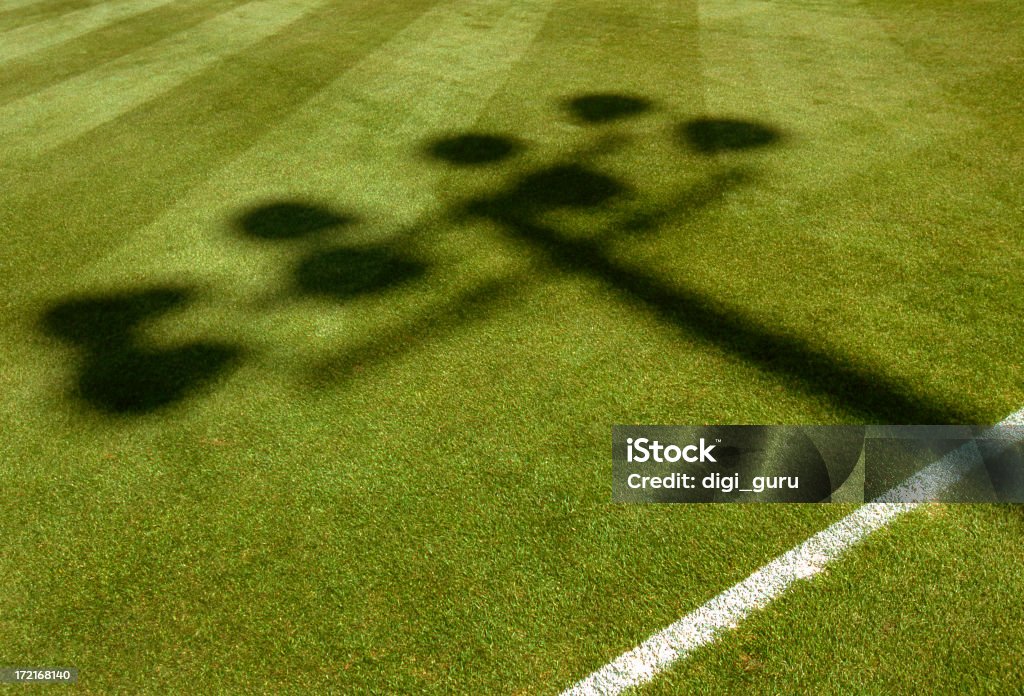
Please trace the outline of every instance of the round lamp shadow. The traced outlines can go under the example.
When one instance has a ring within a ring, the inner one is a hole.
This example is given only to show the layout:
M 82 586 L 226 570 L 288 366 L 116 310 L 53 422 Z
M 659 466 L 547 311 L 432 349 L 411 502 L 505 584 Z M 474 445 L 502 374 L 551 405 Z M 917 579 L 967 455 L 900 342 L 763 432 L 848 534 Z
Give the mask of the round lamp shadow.
M 257 207 L 245 212 L 237 218 L 236 225 L 247 236 L 264 240 L 288 240 L 306 237 L 330 228 L 350 223 L 351 219 L 318 205 L 289 201 L 282 201 Z
M 521 180 L 515 190 L 514 201 L 542 208 L 590 208 L 599 206 L 625 191 L 626 187 L 614 178 L 577 164 L 567 164 L 554 166 L 528 175 Z
M 429 157 L 457 166 L 470 167 L 487 165 L 503 161 L 519 153 L 523 148 L 520 142 L 509 137 L 475 133 L 469 133 L 436 139 L 426 146 L 425 150 Z
M 421 277 L 426 269 L 426 264 L 407 258 L 386 245 L 373 247 L 353 248 L 339 247 L 313 253 L 304 258 L 295 269 L 294 281 L 298 292 L 303 295 L 347 299 L 383 291 Z
M 762 147 L 773 144 L 781 139 L 781 134 L 778 130 L 766 125 L 751 121 L 728 119 L 701 118 L 682 123 L 678 128 L 678 134 L 681 140 L 691 148 L 703 154 L 713 154 L 723 152 L 744 150 Z
M 570 113 L 576 120 L 589 124 L 600 124 L 637 116 L 647 112 L 652 109 L 652 102 L 644 98 L 630 95 L 613 93 L 598 93 L 578 96 L 567 100 L 566 107 Z

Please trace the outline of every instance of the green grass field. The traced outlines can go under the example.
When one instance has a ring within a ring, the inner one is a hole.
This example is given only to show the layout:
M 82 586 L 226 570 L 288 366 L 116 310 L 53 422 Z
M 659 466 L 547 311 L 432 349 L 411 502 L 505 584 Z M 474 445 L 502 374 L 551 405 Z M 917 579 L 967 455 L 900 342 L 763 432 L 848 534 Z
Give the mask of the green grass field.
M 994 423 L 1024 406 L 1024 119 L 1024 4 L 999 0 L 0 0 L 0 354 L 0 539 L 0 666 L 77 666 L 82 693 L 558 693 L 851 510 L 843 505 L 612 505 L 609 442 L 613 423 Z M 1015 693 L 1024 681 L 1024 516 L 1016 506 L 935 505 L 912 513 L 645 687 L 641 693 Z

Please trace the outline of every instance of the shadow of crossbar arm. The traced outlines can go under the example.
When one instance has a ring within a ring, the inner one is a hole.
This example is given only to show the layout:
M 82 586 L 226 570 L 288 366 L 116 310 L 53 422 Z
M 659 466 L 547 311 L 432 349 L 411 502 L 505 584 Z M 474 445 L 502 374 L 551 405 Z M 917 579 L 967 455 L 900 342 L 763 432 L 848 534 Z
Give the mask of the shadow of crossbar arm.
M 951 423 L 969 421 L 968 415 L 955 405 L 921 393 L 904 381 L 885 376 L 846 357 L 832 354 L 797 337 L 782 334 L 738 309 L 722 307 L 698 291 L 678 284 L 670 284 L 648 273 L 630 267 L 609 257 L 601 241 L 565 237 L 553 229 L 516 212 L 516 201 L 509 196 L 474 201 L 469 206 L 469 212 L 495 221 L 512 237 L 542 251 L 548 261 L 560 271 L 598 280 L 629 304 L 654 315 L 688 335 L 724 350 L 767 372 L 784 376 L 805 393 L 825 396 L 840 409 L 868 422 L 905 423 Z

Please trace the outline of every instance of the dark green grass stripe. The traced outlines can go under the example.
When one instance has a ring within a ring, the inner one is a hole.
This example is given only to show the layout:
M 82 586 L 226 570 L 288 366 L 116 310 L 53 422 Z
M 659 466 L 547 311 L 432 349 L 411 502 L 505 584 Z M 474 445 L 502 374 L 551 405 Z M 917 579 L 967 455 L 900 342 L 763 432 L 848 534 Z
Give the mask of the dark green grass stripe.
M 103 253 L 203 180 L 208 172 L 252 145 L 273 126 L 369 52 L 375 49 L 434 4 L 431 0 L 423 0 L 381 10 L 374 1 L 326 5 L 249 50 L 225 60 L 145 105 L 29 162 L 9 167 L 2 176 L 11 183 L 0 200 L 0 229 L 10 244 L 0 265 L 7 280 L 3 293 L 9 297 L 38 284 L 39 268 L 60 268 L 63 275 Z
M 99 4 L 103 0 L 36 0 L 5 10 L 0 10 L 0 32 L 13 29 L 54 18 L 58 16 Z
M 197 27 L 89 71 L 1 108 L 0 117 L 9 124 L 4 142 L 11 162 L 42 156 L 47 152 L 133 110 L 225 60 L 250 48 L 325 4 L 326 0 L 293 0 L 279 3 L 257 2 L 246 4 L 213 18 Z
M 88 7 L 48 21 L 43 21 L 8 31 L 0 35 L 0 64 L 6 63 L 17 58 L 61 44 L 100 28 L 114 23 L 122 19 L 137 15 L 162 5 L 173 4 L 174 0 L 111 0 L 100 7 Z
M 0 105 L 31 94 L 73 76 L 189 29 L 221 13 L 243 4 L 247 0 L 181 0 L 111 24 L 59 45 L 16 59 L 4 67 L 4 77 L 0 85 Z

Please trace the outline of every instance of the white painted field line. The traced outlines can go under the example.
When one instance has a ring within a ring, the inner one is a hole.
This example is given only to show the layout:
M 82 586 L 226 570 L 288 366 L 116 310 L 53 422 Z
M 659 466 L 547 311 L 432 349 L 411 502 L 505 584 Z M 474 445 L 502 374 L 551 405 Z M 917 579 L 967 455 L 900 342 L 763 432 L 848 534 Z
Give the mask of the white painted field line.
M 927 501 L 959 481 L 979 462 L 975 445 L 971 443 L 946 455 L 874 501 L 862 506 L 847 516 L 759 569 L 743 581 L 725 591 L 563 692 L 562 696 L 610 696 L 648 682 L 675 662 L 699 647 L 712 642 L 724 631 L 734 628 L 751 613 L 766 606 L 785 592 L 794 581 L 813 577 L 844 552 L 878 529 L 886 526 L 905 513 L 919 506 L 920 502 L 887 502 L 895 500 Z M 988 434 L 1003 436 L 1008 442 L 1020 442 L 1024 435 L 1024 408 L 992 427 Z

